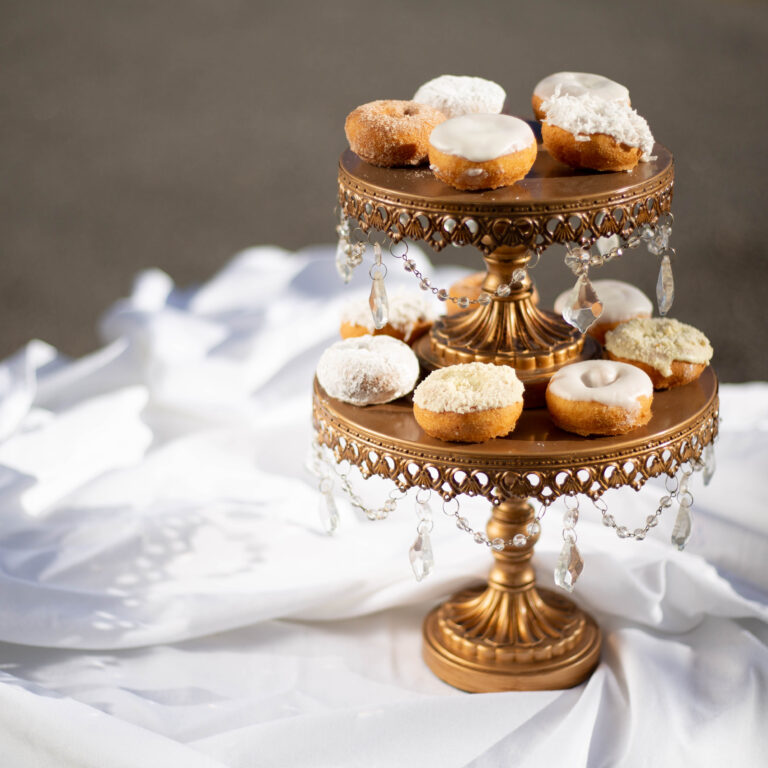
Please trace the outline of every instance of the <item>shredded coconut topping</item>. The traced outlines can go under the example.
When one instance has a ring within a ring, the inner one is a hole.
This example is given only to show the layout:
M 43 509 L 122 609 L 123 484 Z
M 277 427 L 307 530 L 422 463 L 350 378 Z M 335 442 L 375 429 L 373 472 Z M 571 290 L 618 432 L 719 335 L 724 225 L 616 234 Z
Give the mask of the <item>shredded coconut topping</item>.
M 542 102 L 541 109 L 546 115 L 544 122 L 558 127 L 574 135 L 577 141 L 588 141 L 591 134 L 608 134 L 620 143 L 641 149 L 641 162 L 647 162 L 653 159 L 652 154 L 654 139 L 646 120 L 625 103 L 607 100 L 587 94 L 579 97 L 564 93 L 558 85 L 553 96 Z
M 504 89 L 495 82 L 478 77 L 443 75 L 421 85 L 412 100 L 434 107 L 450 118 L 466 114 L 477 113 L 497 114 L 501 112 L 506 96 Z
M 629 321 L 606 333 L 605 348 L 617 357 L 643 362 L 658 370 L 665 376 L 672 375 L 671 365 L 674 360 L 696 364 L 708 364 L 713 354 L 712 346 L 704 334 L 696 328 L 673 319 L 663 318 L 638 318 Z
M 405 289 L 400 289 L 389 295 L 389 309 L 388 324 L 405 335 L 405 340 L 409 341 L 417 323 L 432 323 L 437 315 L 432 306 L 423 292 L 416 293 Z M 342 322 L 364 327 L 372 333 L 375 328 L 369 304 L 367 297 L 347 303 L 342 312 Z
M 440 413 L 447 412 L 466 413 L 510 406 L 521 401 L 523 397 L 523 386 L 512 367 L 481 363 L 469 363 L 449 366 L 433 371 L 414 391 L 414 403 L 424 410 Z

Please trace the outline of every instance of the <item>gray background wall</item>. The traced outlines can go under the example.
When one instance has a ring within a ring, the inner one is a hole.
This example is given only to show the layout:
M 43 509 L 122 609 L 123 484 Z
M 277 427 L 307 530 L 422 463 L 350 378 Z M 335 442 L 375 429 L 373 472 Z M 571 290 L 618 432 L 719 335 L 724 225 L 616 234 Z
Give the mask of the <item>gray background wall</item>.
M 204 281 L 237 250 L 260 242 L 292 247 L 333 240 L 336 159 L 344 146 L 343 117 L 358 104 L 378 98 L 409 98 L 421 82 L 443 73 L 480 75 L 501 82 L 521 116 L 527 116 L 531 88 L 540 77 L 563 68 L 599 72 L 625 84 L 658 139 L 676 153 L 677 177 L 674 203 L 677 293 L 673 315 L 705 330 L 715 344 L 717 368 L 724 380 L 768 379 L 766 300 L 766 179 L 768 7 L 763 3 L 708 0 L 649 0 L 638 4 L 564 0 L 418 3 L 304 2 L 277 4 L 232 0 L 97 1 L 73 0 L 2 0 L 0 10 L 0 357 L 36 336 L 76 355 L 97 346 L 96 323 L 101 311 L 130 290 L 132 276 L 143 267 L 159 266 L 181 284 Z M 657 266 L 651 256 L 634 252 L 600 274 L 632 280 L 653 296 Z M 572 281 L 557 254 L 547 252 L 535 274 L 545 301 Z M 437 259 L 478 263 L 477 254 L 449 249 Z

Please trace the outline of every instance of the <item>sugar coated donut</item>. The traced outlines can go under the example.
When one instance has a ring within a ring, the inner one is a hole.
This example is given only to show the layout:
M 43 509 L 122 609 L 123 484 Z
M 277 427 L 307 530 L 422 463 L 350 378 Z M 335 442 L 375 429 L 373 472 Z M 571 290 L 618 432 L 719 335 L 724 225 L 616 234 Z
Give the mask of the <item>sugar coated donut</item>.
M 492 189 L 510 185 L 524 177 L 533 165 L 537 154 L 536 140 L 530 127 L 522 120 L 506 115 L 472 114 L 449 119 L 437 126 L 431 133 L 429 143 L 429 166 L 439 179 L 455 188 L 463 190 Z
M 559 93 L 578 97 L 589 95 L 606 100 L 619 102 L 630 105 L 629 91 L 626 87 L 600 75 L 588 73 L 568 72 L 558 72 L 544 78 L 535 86 L 532 97 L 532 103 L 534 114 L 538 120 L 543 120 L 545 114 L 541 108 L 542 102 L 552 97 L 559 88 Z
M 649 377 L 637 367 L 618 362 L 605 360 L 588 360 L 564 366 L 555 373 L 550 380 L 545 394 L 547 407 L 554 423 L 562 429 L 584 436 L 593 434 L 608 435 L 624 434 L 640 426 L 647 424 L 651 417 L 651 405 L 653 397 L 653 386 Z
M 586 332 L 603 345 L 605 338 L 605 333 L 620 324 L 636 317 L 650 318 L 654 309 L 651 301 L 639 288 L 622 281 L 605 279 L 592 281 L 592 284 L 603 305 L 603 312 L 597 320 Z M 562 314 L 566 306 L 571 290 L 571 288 L 557 296 L 554 305 L 554 309 L 557 314 Z
M 560 94 L 556 91 L 555 95 L 543 102 L 541 108 L 546 113 L 542 125 L 542 140 L 549 153 L 560 161 L 575 168 L 588 168 L 601 171 L 616 171 L 631 170 L 640 162 L 646 162 L 652 159 L 654 140 L 647 122 L 625 103 L 607 100 L 588 95 L 577 97 L 566 94 Z
M 379 330 L 374 327 L 371 311 L 367 297 L 347 304 L 342 313 L 340 333 L 343 339 L 368 335 L 388 335 L 411 345 L 430 329 L 435 318 L 433 306 L 422 292 L 399 290 L 389 295 L 389 314 L 387 324 Z
M 413 398 L 415 419 L 428 435 L 441 440 L 455 442 L 483 442 L 495 437 L 502 437 L 514 429 L 523 407 L 523 386 L 512 367 L 480 363 L 470 363 L 450 366 L 433 371 L 416 389 Z
M 698 378 L 709 363 L 713 354 L 712 346 L 706 336 L 694 327 L 670 318 L 633 319 L 606 333 L 605 350 L 610 359 L 629 363 L 643 370 L 650 376 L 655 389 L 665 389 L 685 385 Z
M 495 82 L 478 77 L 443 75 L 420 86 L 413 98 L 414 101 L 426 104 L 437 109 L 449 118 L 475 113 L 497 114 L 501 112 L 506 96 L 504 89 Z
M 427 160 L 430 134 L 434 127 L 445 120 L 443 113 L 427 105 L 411 101 L 379 100 L 359 106 L 348 115 L 345 122 L 345 131 L 351 150 L 364 160 L 374 165 L 387 167 L 409 165 L 419 165 Z
M 419 361 L 408 345 L 387 335 L 351 338 L 336 342 L 324 351 L 320 358 L 317 369 L 317 379 L 325 391 L 332 397 L 359 406 L 389 402 L 410 393 L 419 377 Z

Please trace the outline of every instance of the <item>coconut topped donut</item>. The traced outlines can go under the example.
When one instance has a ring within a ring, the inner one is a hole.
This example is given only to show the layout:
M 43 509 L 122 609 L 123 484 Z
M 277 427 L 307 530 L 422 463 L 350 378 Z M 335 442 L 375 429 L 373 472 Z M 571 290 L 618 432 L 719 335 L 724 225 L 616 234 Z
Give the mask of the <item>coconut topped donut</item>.
M 419 375 L 419 361 L 408 345 L 390 336 L 362 336 L 336 342 L 324 351 L 318 363 L 317 376 L 319 383 L 331 397 L 356 405 L 364 405 L 386 403 L 408 394 L 414 387 Z
M 412 100 L 426 104 L 437 109 L 449 118 L 475 113 L 497 114 L 501 112 L 506 96 L 504 89 L 495 82 L 478 77 L 442 75 L 420 86 Z
M 432 324 L 436 316 L 433 306 L 422 292 L 417 292 L 400 289 L 390 294 L 388 301 L 389 306 L 388 323 L 381 329 L 375 329 L 368 297 L 347 303 L 342 311 L 341 324 L 341 336 L 345 338 L 369 334 L 374 335 L 384 334 L 392 336 L 408 343 L 413 342 L 427 331 Z
M 605 349 L 612 358 L 638 365 L 650 375 L 657 389 L 683 385 L 697 378 L 713 357 L 713 349 L 707 337 L 694 327 L 669 318 L 652 318 L 648 319 L 635 319 L 622 324 L 606 334 Z
M 601 75 L 576 72 L 559 72 L 548 76 L 538 82 L 533 91 L 532 103 L 535 115 L 540 121 L 545 115 L 541 108 L 541 103 L 554 95 L 556 90 L 562 95 L 566 94 L 576 97 L 589 95 L 609 101 L 621 102 L 630 105 L 629 91 L 626 87 Z

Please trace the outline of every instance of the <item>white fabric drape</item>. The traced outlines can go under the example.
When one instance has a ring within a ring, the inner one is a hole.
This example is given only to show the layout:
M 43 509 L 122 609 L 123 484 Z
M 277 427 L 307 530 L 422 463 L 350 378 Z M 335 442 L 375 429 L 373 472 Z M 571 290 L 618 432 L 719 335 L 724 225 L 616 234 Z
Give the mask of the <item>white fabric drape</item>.
M 387 521 L 368 523 L 340 497 L 341 528 L 329 537 L 318 524 L 316 480 L 303 468 L 311 438 L 311 381 L 319 353 L 336 338 L 340 307 L 370 284 L 362 269 L 347 288 L 337 279 L 328 247 L 290 254 L 275 248 L 255 248 L 239 255 L 211 281 L 194 291 L 181 291 L 159 270 L 140 274 L 130 298 L 117 303 L 101 323 L 106 346 L 81 360 L 70 360 L 36 340 L 0 365 L 0 762 L 6 766 L 540 766 L 555 762 L 569 766 L 766 765 L 768 757 L 768 513 L 762 481 L 768 469 L 768 384 L 724 385 L 717 474 L 707 489 L 694 479 L 696 526 L 689 548 L 680 554 L 668 543 L 674 509 L 646 542 L 619 541 L 587 502 L 577 529 L 586 564 L 574 598 L 597 617 L 605 636 L 602 662 L 589 682 L 569 691 L 467 695 L 432 677 L 420 658 L 420 624 L 431 603 L 488 573 L 491 557 L 435 509 L 435 572 L 416 584 L 407 559 L 417 520 L 408 498 Z M 640 490 L 611 492 L 606 498 L 618 521 L 640 526 L 663 492 L 656 481 Z M 559 546 L 561 505 L 549 509 L 535 557 L 539 580 L 549 586 Z M 358 483 L 364 497 L 380 505 L 389 488 L 383 480 Z M 461 505 L 476 528 L 487 518 L 487 503 L 473 499 Z M 457 270 L 429 268 L 443 285 L 457 276 Z M 389 284 L 413 281 L 393 268 Z

